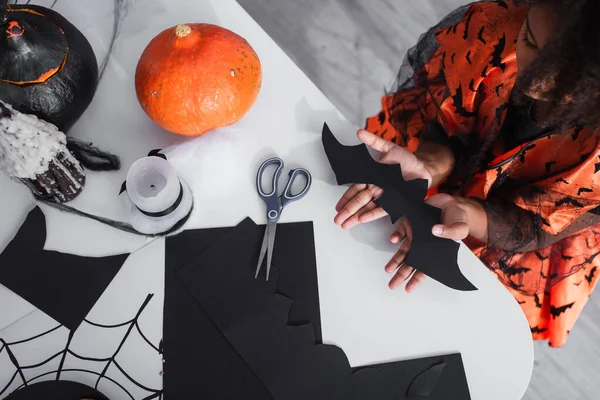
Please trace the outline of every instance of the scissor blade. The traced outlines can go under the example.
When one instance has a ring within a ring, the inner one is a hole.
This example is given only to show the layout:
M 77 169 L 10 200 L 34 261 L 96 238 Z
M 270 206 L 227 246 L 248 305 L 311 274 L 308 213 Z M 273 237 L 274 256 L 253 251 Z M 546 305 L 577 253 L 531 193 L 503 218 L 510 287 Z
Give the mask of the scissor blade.
M 273 223 L 269 222 L 268 224 L 271 228 L 269 229 L 268 240 L 267 259 L 266 280 L 268 281 L 270 273 L 271 266 L 272 256 L 274 245 L 275 235 L 276 231 L 277 223 Z
M 268 239 L 269 237 L 270 224 L 267 224 L 261 247 L 259 259 L 257 266 L 255 275 L 255 279 L 257 278 L 266 253 L 267 252 L 267 248 L 269 241 Z

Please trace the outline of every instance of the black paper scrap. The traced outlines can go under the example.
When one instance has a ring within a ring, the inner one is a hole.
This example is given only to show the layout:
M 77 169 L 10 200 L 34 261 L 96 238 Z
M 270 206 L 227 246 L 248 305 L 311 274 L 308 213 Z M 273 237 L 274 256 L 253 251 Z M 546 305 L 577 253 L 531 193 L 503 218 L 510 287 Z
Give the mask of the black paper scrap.
M 470 394 L 461 355 L 457 354 L 451 354 L 440 356 L 409 360 L 369 366 L 369 368 L 376 369 L 386 377 L 386 381 L 391 387 L 397 399 L 414 400 L 470 400 Z M 418 394 L 427 394 L 427 397 L 419 397 Z
M 186 231 L 166 239 L 165 294 L 162 349 L 165 359 L 163 380 L 165 397 L 172 398 L 188 397 L 218 399 L 268 399 L 272 397 L 188 291 L 176 275 L 177 271 L 188 264 L 208 247 L 222 238 L 231 228 L 210 229 Z M 309 221 L 300 223 L 278 224 L 276 240 L 273 256 L 272 277 L 268 283 L 274 288 L 277 283 L 277 291 L 296 300 L 291 306 L 288 323 L 292 325 L 312 324 L 317 342 L 321 341 L 320 314 L 313 226 Z M 262 226 L 251 234 L 245 239 L 259 249 L 266 228 Z M 286 268 L 280 270 L 277 266 L 285 261 Z M 288 256 L 293 249 L 295 255 L 293 259 Z M 255 268 L 258 257 L 253 263 Z M 265 276 L 258 277 L 263 281 Z
M 460 245 L 454 241 L 436 237 L 431 232 L 434 225 L 441 222 L 441 210 L 424 202 L 427 191 L 427 181 L 422 179 L 407 181 L 403 179 L 400 165 L 381 164 L 373 159 L 365 145 L 345 146 L 338 142 L 328 126 L 324 124 L 322 138 L 324 148 L 339 185 L 360 183 L 373 184 L 382 188 L 385 193 L 375 202 L 387 212 L 394 224 L 404 215 L 408 216 L 412 226 L 413 238 L 411 249 L 407 257 L 406 263 L 446 286 L 461 291 L 477 290 L 460 271 L 457 261 Z
M 441 376 L 446 364 L 443 362 L 433 366 L 427 370 L 418 375 L 413 381 L 410 386 L 407 392 L 407 398 L 410 399 L 420 397 L 428 397 L 431 393 L 435 387 L 438 381 Z
M 340 348 L 330 345 L 316 344 L 312 325 L 289 326 L 288 314 L 293 300 L 275 292 L 273 282 L 253 278 L 260 246 L 261 229 L 248 218 L 211 246 L 192 262 L 177 273 L 180 279 L 223 335 L 274 399 L 360 399 L 353 394 L 369 393 L 369 398 L 386 400 L 403 399 L 413 378 L 423 371 L 423 364 L 432 363 L 431 359 L 405 361 L 352 370 L 344 353 Z M 454 371 L 454 383 L 449 388 L 444 375 L 440 380 L 446 381 L 443 393 L 434 389 L 431 399 L 469 399 L 468 389 L 460 356 L 449 370 Z M 288 270 L 287 265 L 280 262 L 275 270 L 274 282 L 280 280 L 280 275 Z M 289 248 L 286 259 L 291 260 L 299 253 L 299 249 Z M 246 398 L 269 398 L 246 395 Z M 260 240 L 247 240 L 258 236 Z M 398 379 L 404 384 L 398 386 Z M 404 378 L 396 376 L 401 373 Z
M 75 331 L 100 297 L 130 254 L 125 254 L 101 258 L 85 257 L 44 250 L 46 238 L 46 219 L 40 208 L 36 207 L 29 214 L 15 237 L 0 256 L 0 283 L 72 331 Z
M 161 349 L 165 360 L 163 367 L 163 391 L 166 398 L 226 399 L 230 400 L 257 399 L 270 399 L 271 397 L 261 383 L 200 307 L 176 275 L 179 269 L 228 232 L 229 228 L 186 231 L 176 236 L 166 237 L 165 294 L 163 320 L 163 337 Z
M 100 400 L 108 400 L 108 398 L 98 391 L 81 383 L 69 381 L 44 381 L 27 386 L 14 392 L 5 399 L 8 400 L 40 400 L 44 399 L 51 400 L 83 400 L 87 399 Z
M 385 375 L 375 368 L 365 367 L 367 368 L 359 368 L 354 371 L 351 379 L 348 385 L 344 390 L 343 395 L 339 396 L 339 399 L 350 400 L 363 400 L 367 399 L 372 400 L 383 400 L 396 399 L 393 392 L 393 388 Z M 378 391 L 373 392 L 372 389 L 374 387 L 378 388 Z

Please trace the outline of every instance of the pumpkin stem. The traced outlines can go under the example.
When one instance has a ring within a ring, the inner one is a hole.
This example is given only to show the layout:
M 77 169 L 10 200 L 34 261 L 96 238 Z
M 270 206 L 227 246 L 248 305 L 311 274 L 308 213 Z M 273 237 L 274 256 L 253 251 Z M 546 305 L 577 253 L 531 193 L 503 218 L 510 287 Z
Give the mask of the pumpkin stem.
M 179 38 L 183 38 L 190 34 L 191 32 L 191 28 L 189 25 L 185 24 L 178 24 L 175 29 L 175 33 Z

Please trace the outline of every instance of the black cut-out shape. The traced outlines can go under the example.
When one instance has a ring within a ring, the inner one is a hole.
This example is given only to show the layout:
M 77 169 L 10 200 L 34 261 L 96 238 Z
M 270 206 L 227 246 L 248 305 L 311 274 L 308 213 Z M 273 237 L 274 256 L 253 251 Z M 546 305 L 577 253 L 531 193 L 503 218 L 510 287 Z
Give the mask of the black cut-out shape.
M 501 7 L 507 9 L 508 9 L 508 3 L 507 5 L 506 1 L 502 0 L 497 0 L 496 3 L 497 4 Z
M 437 281 L 453 289 L 467 291 L 476 289 L 460 271 L 457 261 L 459 244 L 454 241 L 436 237 L 431 233 L 433 226 L 440 223 L 442 211 L 423 202 L 427 192 L 427 181 L 422 179 L 407 181 L 403 179 L 400 166 L 382 164 L 375 161 L 364 144 L 353 146 L 345 146 L 338 142 L 328 126 L 324 124 L 322 135 L 324 148 L 339 185 L 360 183 L 377 185 L 385 191 L 377 202 L 390 216 L 392 223 L 396 222 L 405 214 L 411 222 L 413 233 L 413 241 L 406 263 Z
M 0 283 L 72 331 L 76 330 L 117 273 L 129 255 L 125 254 L 101 258 L 85 257 L 44 250 L 46 239 L 46 219 L 40 208 L 36 207 L 29 214 L 15 237 L 0 256 Z
M 81 383 L 69 381 L 46 381 L 33 384 L 15 392 L 8 396 L 5 400 L 28 400 L 51 399 L 74 400 L 84 399 L 105 400 L 109 399 L 98 391 Z
M 332 399 L 348 392 L 349 386 L 359 386 L 362 393 L 371 393 L 370 398 L 388 400 L 403 398 L 414 376 L 433 364 L 446 363 L 451 365 L 440 378 L 439 391 L 450 398 L 470 399 L 468 388 L 457 355 L 369 366 L 370 371 L 361 374 L 359 369 L 352 370 L 343 351 L 336 346 L 316 344 L 312 324 L 293 326 L 289 324 L 288 313 L 293 305 L 290 299 L 276 292 L 281 272 L 287 264 L 277 266 L 271 271 L 273 278 L 267 282 L 263 277 L 253 278 L 261 242 L 247 239 L 260 237 L 261 229 L 248 218 L 176 273 L 180 280 L 202 309 L 267 390 L 269 397 L 251 397 L 240 391 L 236 391 L 237 398 L 314 399 Z M 290 259 L 300 253 L 292 248 L 286 259 Z M 168 343 L 165 336 L 165 347 L 166 365 L 170 363 L 166 347 Z M 228 386 L 237 386 L 240 382 L 228 381 Z
M 215 229 L 191 230 L 166 239 L 165 282 L 165 297 L 162 352 L 166 360 L 163 379 L 165 396 L 169 398 L 178 398 L 192 395 L 196 398 L 259 399 L 270 397 L 263 385 L 222 334 L 177 276 L 177 272 L 192 261 L 209 247 L 223 238 L 232 228 L 213 228 Z M 312 324 L 317 343 L 321 343 L 321 328 L 314 237 L 312 222 L 290 223 L 278 223 L 276 242 L 273 253 L 272 276 L 277 276 L 277 292 L 294 299 L 288 318 L 288 325 Z M 245 238 L 251 247 L 259 250 L 265 229 L 262 225 L 258 230 Z M 277 267 L 284 262 L 286 267 L 283 271 Z M 198 374 L 207 378 L 199 381 Z M 264 269 L 259 279 L 264 279 Z M 257 258 L 251 262 L 256 266 Z
M 554 181 L 554 183 L 561 183 L 569 185 L 570 183 L 567 181 L 562 177 L 559 178 Z M 599 165 L 600 167 L 600 164 L 598 164 Z
M 556 307 L 551 305 L 550 308 L 550 312 L 553 318 L 554 319 L 555 319 L 572 307 L 575 303 L 576 302 L 572 302 L 572 303 L 564 305 L 565 306 Z
M 418 398 L 429 397 L 435 387 L 443 372 L 446 365 L 444 362 L 439 364 L 435 365 L 418 375 L 411 384 L 407 392 L 407 400 Z
M 581 195 L 583 193 L 593 193 L 594 191 L 594 190 L 589 188 L 581 187 L 578 191 L 578 195 Z
M 362 400 L 366 399 L 379 400 L 385 400 L 394 399 L 394 394 L 391 386 L 382 372 L 375 368 L 368 367 L 366 368 L 360 368 L 354 371 L 352 378 L 349 382 L 343 393 L 338 399 L 353 400 Z M 380 391 L 374 392 L 370 389 L 373 387 L 378 387 Z
M 597 269 L 597 268 L 595 265 L 590 271 L 589 275 L 586 275 L 585 278 L 589 285 L 590 284 L 591 286 L 592 282 L 592 281 L 596 273 Z

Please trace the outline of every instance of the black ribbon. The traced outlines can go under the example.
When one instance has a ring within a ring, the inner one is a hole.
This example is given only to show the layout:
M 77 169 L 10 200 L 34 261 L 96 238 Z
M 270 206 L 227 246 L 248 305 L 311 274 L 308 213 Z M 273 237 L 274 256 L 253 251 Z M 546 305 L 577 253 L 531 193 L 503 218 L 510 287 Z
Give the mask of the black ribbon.
M 143 214 L 150 217 L 157 218 L 165 216 L 170 214 L 175 211 L 175 210 L 181 203 L 183 196 L 183 187 L 180 181 L 180 191 L 178 197 L 174 203 L 168 208 L 162 211 L 158 212 L 148 212 L 143 210 L 136 206 L 137 209 Z

